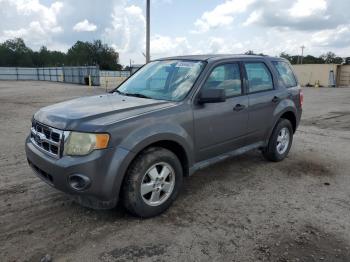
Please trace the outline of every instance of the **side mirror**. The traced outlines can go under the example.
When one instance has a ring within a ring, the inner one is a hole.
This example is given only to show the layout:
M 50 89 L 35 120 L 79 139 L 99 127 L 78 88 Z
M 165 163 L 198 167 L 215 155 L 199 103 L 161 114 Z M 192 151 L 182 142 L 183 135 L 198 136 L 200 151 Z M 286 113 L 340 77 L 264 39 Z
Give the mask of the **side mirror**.
M 205 90 L 201 90 L 200 95 L 199 93 L 198 103 L 202 104 L 207 103 L 213 103 L 226 102 L 225 91 L 224 89 L 203 89 Z

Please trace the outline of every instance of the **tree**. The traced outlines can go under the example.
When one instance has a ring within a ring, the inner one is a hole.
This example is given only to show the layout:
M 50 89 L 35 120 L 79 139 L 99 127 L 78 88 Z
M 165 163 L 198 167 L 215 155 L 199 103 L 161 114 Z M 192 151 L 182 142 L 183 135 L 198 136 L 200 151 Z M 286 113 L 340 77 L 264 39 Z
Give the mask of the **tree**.
M 317 57 L 310 55 L 303 57 L 303 64 L 328 64 L 330 63 L 339 64 L 343 63 L 344 59 L 338 56 L 331 52 L 322 55 L 318 57 Z M 300 63 L 300 58 L 302 58 L 298 55 L 290 55 L 284 52 L 280 53 L 280 57 L 282 57 L 288 60 L 292 64 L 296 64 Z
M 27 47 L 22 39 L 18 38 L 12 40 L 8 40 L 0 44 L 0 66 L 30 66 L 43 67 L 69 65 L 77 66 L 92 65 L 99 65 L 101 69 L 108 70 L 120 70 L 123 68 L 119 63 L 119 54 L 112 48 L 98 40 L 91 42 L 86 42 L 78 41 L 65 53 L 58 51 L 50 51 L 44 46 L 41 47 L 39 51 L 33 51 Z
M 282 52 L 280 55 L 280 57 L 285 59 L 289 61 L 291 64 L 292 62 L 292 57 L 288 54 L 286 52 Z
M 104 44 L 99 40 L 95 40 L 93 43 L 92 48 L 93 58 L 95 63 L 99 65 L 101 69 L 112 70 L 121 70 L 122 66 L 118 63 L 119 61 L 119 54 L 112 48 L 105 44 Z
M 336 54 L 332 52 L 327 52 L 327 53 L 320 56 L 324 61 L 324 63 L 329 64 L 339 64 L 343 63 L 343 58 L 336 56 Z
M 297 64 L 299 60 L 299 57 L 295 55 L 290 55 L 285 52 L 282 52 L 280 55 L 280 57 L 287 59 L 291 64 Z
M 5 41 L 1 46 L 1 52 L 0 52 L 2 63 L 5 66 L 32 66 L 33 64 L 32 57 L 33 51 L 25 45 L 24 41 L 20 38 L 15 38 L 17 39 L 9 40 Z
M 11 65 L 12 60 L 11 62 L 13 52 L 12 52 L 5 47 L 4 44 L 0 44 L 0 66 L 7 66 Z
M 249 50 L 247 51 L 243 54 L 250 55 L 255 55 L 254 51 L 253 50 Z
M 105 44 L 103 44 L 100 40 L 96 40 L 92 43 L 88 42 L 77 41 L 68 51 L 67 56 L 67 63 L 70 65 L 99 65 L 101 69 L 106 70 L 121 70 L 122 66 L 118 63 L 119 61 L 119 54 L 112 48 Z
M 90 43 L 88 42 L 77 41 L 68 51 L 67 54 L 67 63 L 70 65 L 76 65 L 74 66 L 83 65 L 92 65 L 92 48 Z

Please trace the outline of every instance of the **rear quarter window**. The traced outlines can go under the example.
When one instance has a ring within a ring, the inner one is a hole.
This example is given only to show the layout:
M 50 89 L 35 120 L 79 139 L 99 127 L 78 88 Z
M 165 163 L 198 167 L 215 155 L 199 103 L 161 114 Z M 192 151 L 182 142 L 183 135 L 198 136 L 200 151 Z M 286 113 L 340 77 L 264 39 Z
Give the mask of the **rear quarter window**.
M 297 82 L 295 78 L 294 74 L 289 64 L 285 62 L 281 61 L 273 61 L 272 63 L 276 69 L 279 75 L 279 76 L 283 83 L 287 88 L 297 86 Z

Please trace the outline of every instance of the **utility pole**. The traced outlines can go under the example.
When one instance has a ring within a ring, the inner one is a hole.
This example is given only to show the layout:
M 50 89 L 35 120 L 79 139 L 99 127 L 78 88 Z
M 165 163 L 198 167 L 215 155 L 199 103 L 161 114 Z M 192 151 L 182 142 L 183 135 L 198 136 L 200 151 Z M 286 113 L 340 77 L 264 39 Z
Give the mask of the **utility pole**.
M 147 4 L 146 9 L 146 62 L 147 64 L 150 60 L 150 0 L 147 0 L 146 3 Z
M 301 55 L 301 65 L 303 62 L 303 55 L 305 47 L 303 44 L 301 47 L 300 47 L 302 52 Z

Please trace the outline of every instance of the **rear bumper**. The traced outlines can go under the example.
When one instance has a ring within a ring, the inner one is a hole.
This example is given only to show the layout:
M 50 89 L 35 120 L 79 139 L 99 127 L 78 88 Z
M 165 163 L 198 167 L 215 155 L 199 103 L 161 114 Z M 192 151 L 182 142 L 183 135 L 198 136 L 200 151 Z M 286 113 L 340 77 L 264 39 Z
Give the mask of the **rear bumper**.
M 73 157 L 71 156 L 65 156 L 59 159 L 55 159 L 47 155 L 35 147 L 28 137 L 25 143 L 25 148 L 28 162 L 35 172 L 36 175 L 51 186 L 70 195 L 78 202 L 83 205 L 96 209 L 105 209 L 112 208 L 117 204 L 120 186 L 129 161 L 133 157 L 133 153 L 122 148 L 110 148 L 102 150 L 96 150 L 86 156 Z M 75 190 L 69 184 L 68 179 L 72 174 L 77 174 L 85 176 L 90 180 L 89 186 L 83 190 Z

